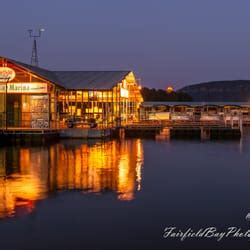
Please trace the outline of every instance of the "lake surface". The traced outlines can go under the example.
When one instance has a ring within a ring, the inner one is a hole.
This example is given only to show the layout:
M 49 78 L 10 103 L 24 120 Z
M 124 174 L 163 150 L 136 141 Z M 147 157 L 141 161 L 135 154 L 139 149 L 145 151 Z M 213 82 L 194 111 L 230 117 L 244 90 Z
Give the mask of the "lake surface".
M 166 138 L 113 140 L 104 142 L 93 141 L 65 140 L 53 145 L 33 146 L 0 146 L 0 249 L 61 249 L 86 249 L 90 250 L 115 249 L 214 249 L 250 249 L 250 241 L 246 238 L 225 238 L 219 242 L 215 239 L 189 238 L 182 242 L 177 238 L 163 238 L 165 227 L 175 227 L 183 231 L 189 228 L 196 230 L 208 227 L 216 227 L 221 231 L 233 226 L 246 230 L 250 229 L 250 222 L 245 219 L 250 210 L 250 133 L 246 130 L 241 140 L 229 141 L 170 140 Z

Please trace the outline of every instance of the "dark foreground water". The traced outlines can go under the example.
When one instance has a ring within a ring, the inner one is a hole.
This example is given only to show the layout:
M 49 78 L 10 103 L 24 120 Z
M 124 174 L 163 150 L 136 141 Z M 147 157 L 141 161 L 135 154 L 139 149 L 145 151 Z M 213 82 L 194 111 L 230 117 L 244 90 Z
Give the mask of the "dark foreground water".
M 219 232 L 227 231 L 228 227 L 240 228 L 244 232 L 250 229 L 250 222 L 245 219 L 250 210 L 250 134 L 246 133 L 241 141 L 198 141 L 135 139 L 103 142 L 61 141 L 59 144 L 29 147 L 25 146 L 0 147 L 0 249 L 53 249 L 68 250 L 145 249 L 250 249 L 250 238 L 242 237 L 224 237 L 219 243 L 216 238 L 188 238 L 183 241 L 178 237 L 163 237 L 165 227 L 176 227 L 176 232 L 180 230 L 184 232 L 189 229 L 195 231 L 209 227 L 216 227 Z

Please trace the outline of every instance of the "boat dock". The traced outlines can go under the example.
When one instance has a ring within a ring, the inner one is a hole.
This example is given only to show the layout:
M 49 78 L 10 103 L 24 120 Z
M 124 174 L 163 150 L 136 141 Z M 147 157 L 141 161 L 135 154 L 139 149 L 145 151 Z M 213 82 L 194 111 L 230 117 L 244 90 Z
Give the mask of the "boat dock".
M 42 128 L 44 129 L 30 128 L 6 128 L 1 130 L 0 131 L 0 136 L 4 141 L 17 142 L 42 142 L 53 141 L 59 138 L 59 129 L 50 129 Z
M 143 103 L 138 110 L 138 117 L 132 121 L 127 118 L 120 119 L 120 123 L 114 123 L 109 126 L 103 126 L 103 123 L 97 124 L 95 128 L 85 125 L 77 125 L 74 127 L 67 127 L 65 123 L 60 123 L 56 124 L 50 128 L 28 128 L 22 127 L 18 128 L 6 127 L 0 130 L 0 134 L 2 137 L 17 141 L 28 140 L 26 141 L 53 140 L 56 138 L 101 139 L 113 137 L 153 137 L 158 136 L 173 138 L 199 138 L 203 140 L 214 139 L 231 139 L 240 138 L 242 133 L 243 127 L 250 125 L 250 103 L 240 103 L 236 104 L 222 103 L 162 103 Z
M 113 137 L 152 137 L 166 135 L 170 138 L 199 138 L 203 140 L 214 139 L 236 139 L 241 137 L 242 130 L 243 128 L 241 120 L 237 122 L 228 123 L 224 121 L 191 121 L 161 120 L 157 121 L 141 121 L 128 124 L 124 126 L 109 128 L 65 128 L 49 129 L 9 128 L 6 130 L 1 130 L 0 135 L 3 139 L 20 142 L 25 141 L 35 142 L 55 140 L 61 138 L 68 139 L 101 139 Z
M 39 129 L 25 128 L 27 129 L 21 128 L 7 128 L 9 129 L 0 130 L 0 137 L 4 140 L 8 141 L 23 142 L 41 142 L 60 139 L 60 138 L 65 139 L 100 139 L 107 138 L 112 136 L 112 129 L 108 128 L 104 129 L 98 128 L 93 129 L 81 128 L 68 128 L 46 129 Z
M 220 121 L 215 122 L 213 121 L 178 121 L 160 121 L 154 122 L 150 121 L 146 122 L 141 122 L 128 125 L 125 128 L 125 137 L 132 137 L 137 136 L 150 137 L 160 135 L 163 133 L 166 134 L 166 130 L 169 138 L 199 138 L 203 140 L 212 139 L 236 139 L 241 137 L 242 129 L 242 125 L 240 122 L 238 125 L 232 124 L 234 125 L 224 123 Z

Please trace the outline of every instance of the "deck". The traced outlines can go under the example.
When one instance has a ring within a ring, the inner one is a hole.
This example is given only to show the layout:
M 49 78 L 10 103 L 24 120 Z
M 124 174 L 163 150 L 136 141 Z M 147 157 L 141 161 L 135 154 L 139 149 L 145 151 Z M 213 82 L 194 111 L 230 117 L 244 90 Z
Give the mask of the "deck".
M 13 127 L 7 127 L 9 128 L 0 129 L 0 133 L 3 134 L 50 134 L 59 133 L 60 129 L 48 128 L 31 128 L 19 127 L 21 128 Z
M 125 135 L 129 137 L 138 136 L 154 136 L 161 133 L 164 130 L 168 129 L 170 137 L 175 138 L 183 138 L 187 137 L 196 138 L 206 139 L 219 138 L 241 138 L 242 127 L 238 125 L 239 126 L 233 126 L 226 124 L 222 121 L 150 121 L 146 122 L 140 122 L 127 125 L 125 128 Z

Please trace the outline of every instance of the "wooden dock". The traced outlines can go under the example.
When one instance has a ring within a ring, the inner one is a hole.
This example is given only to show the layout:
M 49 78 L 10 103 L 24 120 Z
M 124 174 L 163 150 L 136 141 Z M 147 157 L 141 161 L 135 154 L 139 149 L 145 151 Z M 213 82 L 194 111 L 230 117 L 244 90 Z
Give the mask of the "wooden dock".
M 164 130 L 169 129 L 170 138 L 199 138 L 203 140 L 212 139 L 237 139 L 241 137 L 242 127 L 238 126 L 232 127 L 234 126 L 227 125 L 221 121 L 175 121 L 153 122 L 142 122 L 130 124 L 125 127 L 125 135 L 128 137 L 136 137 L 141 136 L 146 137 L 150 136 L 151 137 L 155 136 L 160 133 Z
M 111 129 L 109 128 L 104 129 L 103 127 L 102 129 L 96 128 L 92 128 L 94 129 L 88 128 L 69 128 L 65 129 L 62 129 L 59 134 L 60 138 L 69 139 L 102 139 L 111 137 Z
M 109 128 L 104 129 L 96 128 L 92 129 L 88 128 L 72 128 L 50 129 L 45 129 L 23 128 L 7 128 L 9 129 L 4 129 L 0 130 L 0 137 L 5 140 L 16 141 L 34 141 L 53 140 L 61 138 L 67 138 L 71 139 L 75 138 L 80 139 L 99 139 L 111 137 L 111 129 Z
M 60 138 L 64 138 L 99 139 L 111 137 L 148 137 L 155 138 L 157 135 L 166 134 L 171 138 L 198 138 L 203 140 L 214 139 L 237 139 L 241 137 L 242 130 L 242 126 L 229 124 L 222 121 L 173 121 L 169 120 L 167 121 L 147 121 L 132 123 L 122 127 L 117 128 L 97 129 L 69 128 L 53 129 L 44 129 L 22 128 L 9 128 L 0 130 L 0 137 L 2 141 L 25 142 L 55 141 Z
M 2 141 L 11 142 L 30 142 L 34 143 L 38 142 L 56 141 L 59 137 L 59 129 L 44 129 L 24 128 L 9 128 L 5 129 L 1 129 L 0 132 L 0 137 Z
M 143 136 L 144 137 L 153 137 L 163 129 L 163 124 L 157 123 L 146 123 L 138 122 L 140 123 L 135 123 L 127 125 L 124 129 L 125 131 L 125 137 Z

